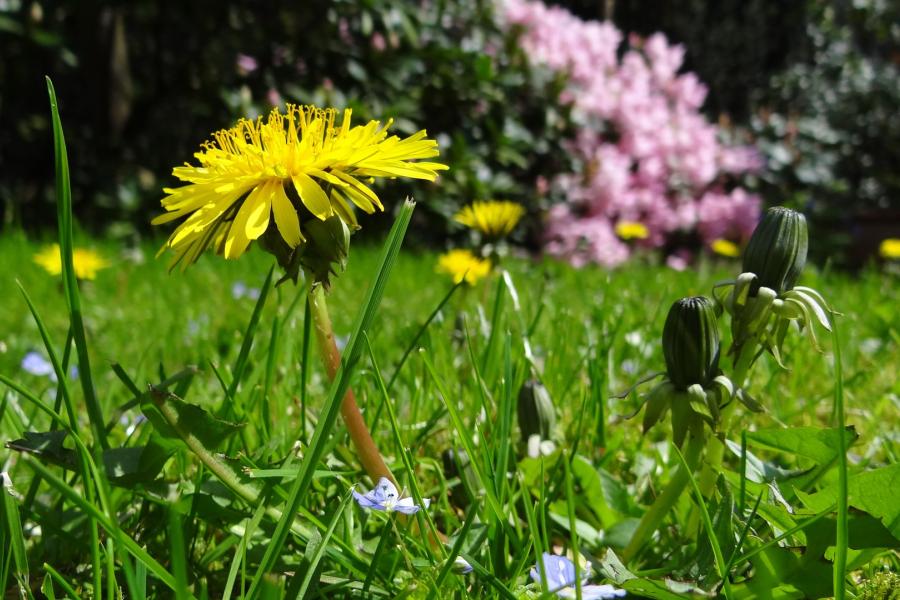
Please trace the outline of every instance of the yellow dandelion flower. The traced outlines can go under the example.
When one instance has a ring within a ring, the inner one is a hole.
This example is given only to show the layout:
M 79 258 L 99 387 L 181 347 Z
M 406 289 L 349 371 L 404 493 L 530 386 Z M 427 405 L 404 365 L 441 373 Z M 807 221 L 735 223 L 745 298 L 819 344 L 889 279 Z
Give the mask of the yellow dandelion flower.
M 900 258 L 900 238 L 890 238 L 882 240 L 880 244 L 879 249 L 879 253 L 882 258 L 895 260 Z
M 710 247 L 714 253 L 722 256 L 731 258 L 740 256 L 740 249 L 737 244 L 729 240 L 720 238 L 713 241 Z
M 76 247 L 73 251 L 73 264 L 76 278 L 84 280 L 91 280 L 95 279 L 97 272 L 109 266 L 108 261 L 101 255 L 93 250 Z M 62 263 L 61 250 L 58 243 L 44 248 L 34 256 L 34 262 L 41 266 L 52 275 L 59 275 L 62 271 Z
M 165 244 L 176 252 L 171 267 L 183 260 L 183 266 L 193 263 L 208 246 L 229 259 L 238 258 L 251 243 L 268 230 L 273 230 L 292 249 L 305 241 L 301 217 L 324 220 L 335 214 L 351 228 L 358 228 L 352 205 L 368 213 L 384 209 L 381 200 L 368 186 L 375 177 L 406 177 L 433 181 L 447 165 L 417 160 L 439 156 L 437 144 L 422 130 L 404 139 L 388 134 L 390 119 L 383 127 L 379 120 L 351 127 L 351 109 L 345 110 L 340 124 L 336 124 L 337 109 L 288 105 L 285 114 L 274 108 L 266 119 L 242 119 L 233 128 L 217 131 L 195 156 L 200 166 L 187 164 L 173 169 L 173 175 L 187 184 L 174 188 L 166 188 L 161 204 L 167 212 L 155 218 L 152 224 L 160 224 L 186 217 Z
M 649 229 L 643 224 L 638 222 L 626 221 L 621 221 L 615 225 L 615 232 L 617 236 L 623 240 L 640 239 L 646 239 L 649 235 Z
M 438 262 L 437 271 L 449 274 L 457 285 L 464 280 L 472 286 L 490 273 L 492 266 L 490 261 L 476 256 L 470 250 L 460 249 L 454 249 L 440 256 Z
M 490 237 L 505 237 L 513 230 L 525 213 L 524 207 L 517 203 L 509 201 L 489 200 L 491 201 L 477 201 L 470 205 L 465 207 L 454 216 L 454 220 L 470 228 L 477 230 Z

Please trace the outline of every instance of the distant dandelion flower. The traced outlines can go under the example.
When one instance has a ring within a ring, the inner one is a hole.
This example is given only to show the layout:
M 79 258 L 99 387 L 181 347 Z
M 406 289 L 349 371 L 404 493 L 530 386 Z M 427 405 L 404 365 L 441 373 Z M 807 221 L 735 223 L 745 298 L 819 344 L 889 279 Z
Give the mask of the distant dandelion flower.
M 643 224 L 638 222 L 626 221 L 621 221 L 615 225 L 615 232 L 618 237 L 623 240 L 642 239 L 646 239 L 649 235 L 649 229 Z
M 710 246 L 713 252 L 719 255 L 732 258 L 740 256 L 740 248 L 734 243 L 726 239 L 715 239 Z
M 880 244 L 879 249 L 879 253 L 882 258 L 895 260 L 900 258 L 900 238 L 890 238 L 882 240 Z
M 477 201 L 465 207 L 454 216 L 454 220 L 468 227 L 479 231 L 484 235 L 494 238 L 506 237 L 514 229 L 525 213 L 524 207 L 516 202 L 492 200 L 490 201 Z
M 311 218 L 324 220 L 335 214 L 350 227 L 358 227 L 351 204 L 368 213 L 383 209 L 382 203 L 368 185 L 376 177 L 406 177 L 433 181 L 447 165 L 416 160 L 438 156 L 437 143 L 422 130 L 404 139 L 388 135 L 389 121 L 383 126 L 378 120 L 351 127 L 351 110 L 345 110 L 340 124 L 336 124 L 337 110 L 288 104 L 285 114 L 274 108 L 266 119 L 242 119 L 233 128 L 217 131 L 195 156 L 200 166 L 187 164 L 173 169 L 173 175 L 187 184 L 163 190 L 168 195 L 160 202 L 167 212 L 155 218 L 152 224 L 160 224 L 186 217 L 165 244 L 176 252 L 170 266 L 192 264 L 208 246 L 229 259 L 237 258 L 274 223 L 278 235 L 292 249 L 305 241 L 299 210 L 303 207 Z
M 95 279 L 97 272 L 109 266 L 108 261 L 101 255 L 93 250 L 81 248 L 74 248 L 72 257 L 76 279 L 91 280 Z M 34 256 L 34 262 L 41 266 L 52 275 L 59 275 L 62 271 L 62 265 L 61 250 L 59 244 L 55 244 L 46 247 Z
M 438 262 L 437 270 L 450 275 L 456 284 L 464 281 L 472 286 L 491 272 L 491 261 L 475 256 L 470 250 L 462 249 L 454 249 L 440 256 Z
M 576 588 L 576 580 L 574 563 L 566 557 L 554 555 L 545 552 L 542 556 L 543 567 L 547 578 L 547 588 L 561 598 L 577 598 Z M 581 599 L 586 600 L 600 600 L 625 596 L 627 592 L 609 585 L 590 585 L 582 583 L 581 588 Z M 536 565 L 530 571 L 531 578 L 537 583 L 541 583 L 540 566 Z M 582 582 L 586 581 L 589 574 L 589 566 L 585 565 L 581 572 Z
M 404 514 L 414 514 L 422 508 L 414 503 L 411 497 L 401 498 L 396 486 L 387 478 L 382 477 L 372 491 L 361 494 L 352 489 L 352 495 L 361 507 L 386 512 L 400 512 Z M 424 508 L 428 508 L 430 500 L 424 498 Z

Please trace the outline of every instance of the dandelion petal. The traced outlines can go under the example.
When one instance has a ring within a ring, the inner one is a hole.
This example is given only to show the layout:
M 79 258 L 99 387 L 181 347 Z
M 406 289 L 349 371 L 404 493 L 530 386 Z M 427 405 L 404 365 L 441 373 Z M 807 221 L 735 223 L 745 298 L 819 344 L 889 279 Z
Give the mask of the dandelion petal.
M 276 185 L 273 191 L 271 202 L 275 220 L 278 229 L 285 241 L 293 248 L 299 245 L 303 238 L 300 229 L 299 219 L 296 211 L 284 191 L 282 185 Z
M 319 184 L 314 181 L 311 177 L 303 173 L 293 175 L 292 180 L 297 191 L 303 203 L 311 213 L 321 220 L 323 220 L 332 215 L 331 205 L 327 196 Z

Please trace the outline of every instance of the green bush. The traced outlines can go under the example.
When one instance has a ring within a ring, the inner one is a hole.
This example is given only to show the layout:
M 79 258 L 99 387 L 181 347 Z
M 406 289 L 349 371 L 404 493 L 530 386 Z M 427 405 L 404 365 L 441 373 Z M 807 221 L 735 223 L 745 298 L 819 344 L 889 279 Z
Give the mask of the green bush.
M 861 230 L 853 231 L 859 218 L 900 211 L 900 121 L 897 117 L 897 108 L 900 104 L 900 69 L 897 64 L 900 48 L 900 8 L 895 4 L 867 0 L 848 4 L 811 4 L 812 20 L 808 27 L 810 50 L 808 60 L 796 64 L 772 80 L 769 102 L 771 109 L 760 113 L 752 122 L 761 148 L 768 158 L 768 168 L 765 178 L 769 197 L 782 199 L 803 210 L 820 229 L 833 232 L 828 244 L 819 244 L 819 250 L 834 255 L 838 249 L 848 250 L 848 244 L 877 246 L 878 240 L 864 240 Z

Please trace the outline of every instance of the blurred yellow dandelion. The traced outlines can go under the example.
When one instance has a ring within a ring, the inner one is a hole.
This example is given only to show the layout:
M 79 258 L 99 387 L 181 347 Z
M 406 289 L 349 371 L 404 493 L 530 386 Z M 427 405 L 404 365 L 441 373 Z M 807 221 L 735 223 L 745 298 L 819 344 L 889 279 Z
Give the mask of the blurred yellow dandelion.
M 740 249 L 737 244 L 729 240 L 720 238 L 713 241 L 710 247 L 714 253 L 726 257 L 736 257 L 740 256 Z
M 615 229 L 616 235 L 623 240 L 640 239 L 645 239 L 649 236 L 649 232 L 647 228 L 644 224 L 638 222 L 622 221 L 616 224 Z
M 890 238 L 882 240 L 880 244 L 879 249 L 879 253 L 882 258 L 889 259 L 900 259 L 900 238 Z
M 366 125 L 351 126 L 351 109 L 344 110 L 340 125 L 336 123 L 337 109 L 288 105 L 285 114 L 274 108 L 265 120 L 261 117 L 254 121 L 243 119 L 230 129 L 220 130 L 194 154 L 200 166 L 187 164 L 173 169 L 173 175 L 187 184 L 180 187 L 163 189 L 167 196 L 160 202 L 167 212 L 155 218 L 152 224 L 160 224 L 186 217 L 165 244 L 176 252 L 170 267 L 183 261 L 183 267 L 193 263 L 207 247 L 230 259 L 239 257 L 251 243 L 273 226 L 287 245 L 294 249 L 305 240 L 301 217 L 323 220 L 335 214 L 352 228 L 358 227 L 351 204 L 368 213 L 384 209 L 380 199 L 368 186 L 375 177 L 406 177 L 433 181 L 447 165 L 416 160 L 439 156 L 437 142 L 428 138 L 425 129 L 402 139 L 387 132 L 392 122 L 369 121 Z
M 479 231 L 487 236 L 497 238 L 507 236 L 514 229 L 525 213 L 524 207 L 517 203 L 509 201 L 489 200 L 491 201 L 477 201 L 465 207 L 454 216 L 454 220 L 468 227 Z
M 457 285 L 464 280 L 472 286 L 491 272 L 491 261 L 475 256 L 470 250 L 462 249 L 454 249 L 440 256 L 438 262 L 437 271 L 449 274 Z
M 76 247 L 73 251 L 73 264 L 76 278 L 84 280 L 91 280 L 95 279 L 97 272 L 109 266 L 108 261 L 101 255 L 93 250 Z M 58 243 L 44 248 L 34 256 L 34 262 L 41 266 L 52 275 L 59 275 L 62 271 L 61 249 Z

